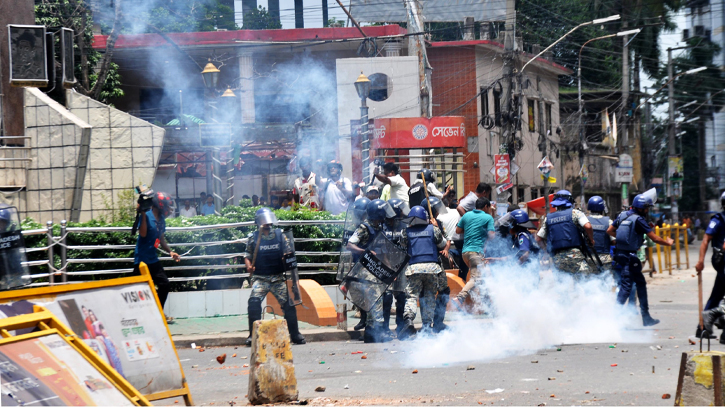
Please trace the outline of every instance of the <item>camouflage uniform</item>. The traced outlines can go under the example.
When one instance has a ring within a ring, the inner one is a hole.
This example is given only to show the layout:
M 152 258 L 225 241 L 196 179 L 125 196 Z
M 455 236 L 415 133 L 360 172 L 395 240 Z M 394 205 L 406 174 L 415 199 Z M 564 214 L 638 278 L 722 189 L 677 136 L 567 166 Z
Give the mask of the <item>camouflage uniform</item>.
M 405 273 L 407 277 L 406 294 L 406 301 L 404 315 L 405 320 L 411 321 L 415 318 L 418 305 L 420 299 L 421 316 L 424 328 L 429 327 L 433 324 L 434 313 L 436 302 L 435 294 L 447 288 L 447 278 L 445 272 L 438 263 L 419 263 L 407 266 Z M 434 227 L 434 237 L 438 249 L 443 249 L 446 245 L 446 241 L 442 233 L 439 228 Z M 407 230 L 404 230 L 401 237 L 401 246 L 408 247 Z
M 288 300 L 288 291 L 285 274 L 268 276 L 254 275 L 251 277 L 252 282 L 252 291 L 249 297 L 263 301 L 270 291 L 282 307 Z M 256 242 L 250 235 L 245 253 L 246 258 L 252 259 L 256 246 Z M 284 234 L 283 237 L 285 248 L 284 253 L 292 252 L 291 243 Z M 274 240 L 274 231 L 267 236 L 262 235 L 260 244 L 266 240 Z
M 348 242 L 362 248 L 367 246 L 370 239 L 370 234 L 365 224 L 367 224 L 378 233 L 383 233 L 382 227 L 382 223 L 375 226 L 366 220 L 358 227 L 350 238 Z M 374 304 L 372 308 L 367 313 L 367 317 L 366 322 L 367 326 L 376 328 L 384 326 L 383 299 L 382 295 Z M 372 279 L 376 278 L 371 274 L 368 276 Z
M 561 271 L 574 274 L 592 274 L 597 272 L 597 269 L 587 261 L 580 248 L 575 247 L 561 250 L 552 256 L 553 263 L 556 268 Z M 588 222 L 585 214 L 575 208 L 572 212 L 572 222 L 580 228 L 580 221 L 586 220 Z M 547 238 L 547 234 L 546 217 L 540 220 L 541 227 L 536 235 L 545 241 Z

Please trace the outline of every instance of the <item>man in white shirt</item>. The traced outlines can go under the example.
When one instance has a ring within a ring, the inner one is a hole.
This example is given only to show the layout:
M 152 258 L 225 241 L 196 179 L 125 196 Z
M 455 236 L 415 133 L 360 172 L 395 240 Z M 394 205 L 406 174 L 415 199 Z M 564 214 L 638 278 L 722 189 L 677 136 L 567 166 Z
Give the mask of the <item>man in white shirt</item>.
M 324 193 L 323 199 L 324 205 L 324 209 L 334 215 L 336 215 L 346 211 L 349 204 L 353 197 L 352 184 L 349 179 L 342 177 L 342 165 L 338 160 L 333 160 L 327 164 L 328 178 L 324 185 L 323 191 Z
M 388 199 L 399 199 L 409 203 L 409 198 L 408 194 L 409 188 L 405 180 L 399 174 L 399 168 L 395 163 L 389 162 L 383 165 L 383 174 L 379 174 L 378 168 L 375 169 L 374 176 L 382 183 L 390 187 L 390 190 Z
M 451 242 L 449 253 L 457 265 L 459 270 L 459 275 L 465 282 L 468 272 L 468 268 L 462 257 L 463 237 L 456 232 L 456 228 L 460 220 L 461 216 L 457 210 L 458 202 L 454 199 L 452 199 L 446 210 L 441 212 L 437 219 L 441 222 L 443 227 L 445 228 L 447 240 Z
M 475 191 L 471 191 L 468 195 L 459 201 L 457 209 L 458 213 L 462 216 L 467 212 L 475 209 L 475 203 L 477 199 L 482 198 L 486 198 L 491 200 L 491 195 L 492 189 L 490 185 L 484 182 L 480 182 L 477 187 Z
M 184 207 L 180 209 L 180 216 L 183 217 L 192 217 L 197 216 L 197 212 L 195 207 L 190 205 L 190 201 L 191 200 L 187 199 L 184 202 Z
M 320 209 L 317 175 L 311 171 L 312 165 L 312 160 L 308 157 L 302 157 L 299 161 L 299 165 L 302 172 L 302 175 L 295 180 L 293 192 L 295 199 L 301 206 L 305 206 L 312 209 Z

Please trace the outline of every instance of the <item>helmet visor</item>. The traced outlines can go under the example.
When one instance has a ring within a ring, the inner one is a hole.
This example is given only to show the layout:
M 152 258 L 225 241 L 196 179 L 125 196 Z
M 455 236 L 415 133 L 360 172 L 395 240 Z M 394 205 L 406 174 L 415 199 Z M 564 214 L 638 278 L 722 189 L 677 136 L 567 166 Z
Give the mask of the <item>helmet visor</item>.
M 651 188 L 650 190 L 645 191 L 642 195 L 648 202 L 649 204 L 654 205 L 657 201 L 657 192 L 655 188 Z
M 383 204 L 381 208 L 383 210 L 385 214 L 385 218 L 394 218 L 396 217 L 396 213 L 392 207 L 386 201 L 384 206 Z
M 403 202 L 403 203 L 398 206 L 398 208 L 401 212 L 402 216 L 407 216 L 410 211 L 410 208 L 408 203 L 404 201 Z
M 270 225 L 268 224 L 277 225 L 278 221 L 275 215 L 272 211 L 264 211 L 264 212 L 256 214 L 255 218 L 255 222 L 257 226 Z

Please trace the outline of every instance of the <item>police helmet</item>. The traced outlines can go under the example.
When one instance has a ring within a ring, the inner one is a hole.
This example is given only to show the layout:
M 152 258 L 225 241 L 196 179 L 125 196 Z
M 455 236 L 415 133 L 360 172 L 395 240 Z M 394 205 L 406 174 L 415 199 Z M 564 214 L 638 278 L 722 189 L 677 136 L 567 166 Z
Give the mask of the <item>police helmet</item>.
M 721 195 L 720 197 L 721 205 L 724 209 L 725 207 L 725 190 Z
M 174 210 L 174 202 L 170 195 L 164 192 L 156 192 L 152 198 L 152 206 L 156 207 L 161 213 L 164 218 L 168 217 Z
M 606 213 L 606 204 L 601 196 L 592 196 L 588 201 L 587 208 L 590 212 L 597 213 Z
M 275 214 L 271 209 L 265 207 L 257 210 L 255 214 L 255 224 L 260 227 L 271 224 L 276 225 L 278 221 Z
M 521 209 L 517 209 L 511 212 L 512 225 L 516 225 L 525 223 L 529 221 L 529 217 L 528 214 L 523 210 Z
M 395 212 L 392 208 L 386 201 L 380 199 L 376 199 L 369 202 L 366 208 L 368 220 L 373 221 L 382 221 L 388 218 L 393 218 L 396 216 Z
M 654 205 L 654 204 L 651 199 L 652 198 L 647 197 L 642 194 L 638 194 L 633 200 L 632 207 L 636 209 L 645 209 Z
M 430 208 L 431 208 L 433 212 L 432 216 L 436 217 L 444 207 L 445 206 L 441 200 L 439 198 L 435 197 L 430 197 L 423 200 L 420 205 L 427 210 L 429 202 L 430 204 Z
M 396 214 L 396 217 L 401 218 L 408 215 L 409 211 L 408 203 L 400 199 L 394 198 L 388 200 L 389 205 L 392 207 Z
M 2 221 L 11 222 L 12 218 L 10 207 L 4 204 L 0 204 L 0 221 Z
M 410 219 L 409 226 L 423 225 L 428 225 L 428 213 L 426 209 L 421 206 L 417 205 L 412 207 L 408 215 Z
M 421 172 L 427 184 L 428 183 L 435 183 L 436 179 L 435 173 L 434 173 L 429 169 L 424 169 L 418 173 L 417 178 L 421 180 Z
M 570 192 L 566 190 L 561 190 L 556 192 L 554 196 L 554 200 L 551 202 L 551 206 L 554 207 L 562 206 L 571 207 L 573 198 Z
M 370 202 L 369 198 L 363 197 L 362 198 L 355 200 L 353 204 L 353 208 L 356 218 L 362 221 L 366 218 L 367 214 L 366 209 L 367 211 L 367 206 Z

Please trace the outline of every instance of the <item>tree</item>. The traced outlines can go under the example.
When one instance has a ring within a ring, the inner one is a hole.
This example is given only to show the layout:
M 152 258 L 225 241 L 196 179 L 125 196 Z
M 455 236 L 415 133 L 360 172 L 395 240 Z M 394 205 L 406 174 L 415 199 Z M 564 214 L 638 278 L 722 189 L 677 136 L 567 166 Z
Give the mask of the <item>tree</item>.
M 282 27 L 280 22 L 276 17 L 272 15 L 263 7 L 259 5 L 258 9 L 248 12 L 244 16 L 243 29 L 255 30 L 274 29 L 281 29 Z
M 73 29 L 75 34 L 74 48 L 81 56 L 75 67 L 75 74 L 78 79 L 75 90 L 82 94 L 89 96 L 104 103 L 108 103 L 111 99 L 123 96 L 123 90 L 119 89 L 121 79 L 118 70 L 118 65 L 111 62 L 113 54 L 113 48 L 120 32 L 120 24 L 122 0 L 116 0 L 113 17 L 111 33 L 107 41 L 106 53 L 102 55 L 91 47 L 93 39 L 93 17 L 90 9 L 83 0 L 42 0 L 35 7 L 36 23 L 50 27 L 64 27 Z

